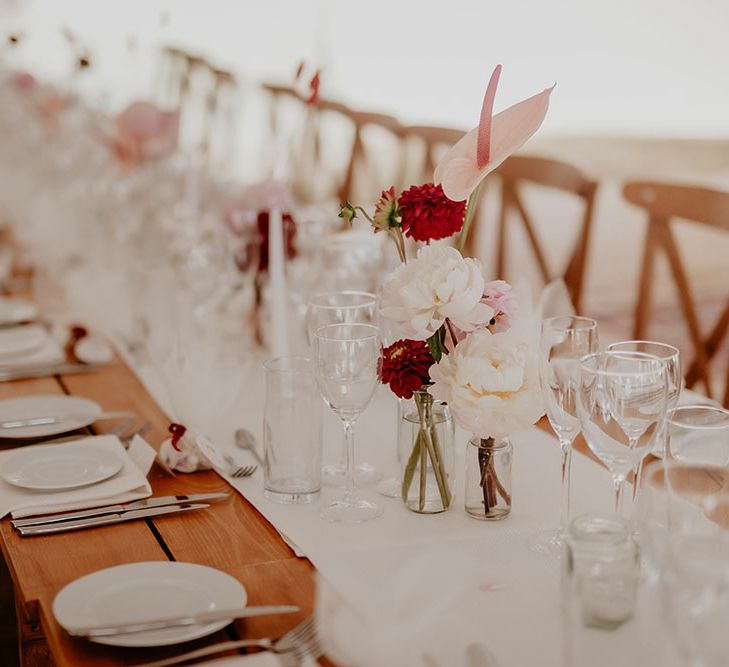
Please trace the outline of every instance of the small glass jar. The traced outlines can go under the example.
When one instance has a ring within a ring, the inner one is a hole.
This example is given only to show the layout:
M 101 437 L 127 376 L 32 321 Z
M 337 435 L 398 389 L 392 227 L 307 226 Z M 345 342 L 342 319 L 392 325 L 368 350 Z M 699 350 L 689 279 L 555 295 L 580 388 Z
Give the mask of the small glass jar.
M 618 516 L 594 514 L 586 514 L 576 518 L 570 523 L 565 540 L 564 575 L 564 601 L 572 623 L 594 628 L 607 629 L 617 628 L 631 618 L 635 610 L 639 576 L 638 548 L 626 521 Z
M 421 390 L 414 393 L 413 399 L 402 403 L 402 409 L 398 439 L 398 448 L 402 466 L 401 496 L 408 509 L 418 513 L 431 514 L 445 511 L 452 505 L 454 480 L 454 446 L 455 426 L 448 406 L 440 401 L 435 401 L 429 393 Z
M 510 440 L 506 437 L 500 438 L 473 438 L 467 443 L 466 458 L 465 509 L 467 515 L 480 520 L 492 521 L 504 519 L 510 513 L 512 501 L 511 476 L 513 449 Z

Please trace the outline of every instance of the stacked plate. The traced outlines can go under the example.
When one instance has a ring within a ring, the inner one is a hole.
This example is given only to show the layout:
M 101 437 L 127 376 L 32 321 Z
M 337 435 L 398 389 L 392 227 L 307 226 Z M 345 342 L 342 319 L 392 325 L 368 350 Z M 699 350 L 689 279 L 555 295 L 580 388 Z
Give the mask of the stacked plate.
M 0 370 L 7 370 L 59 363 L 64 360 L 64 353 L 60 346 L 49 334 L 43 326 L 36 324 L 26 324 L 37 318 L 38 314 L 35 306 L 29 301 L 19 299 L 0 297 Z

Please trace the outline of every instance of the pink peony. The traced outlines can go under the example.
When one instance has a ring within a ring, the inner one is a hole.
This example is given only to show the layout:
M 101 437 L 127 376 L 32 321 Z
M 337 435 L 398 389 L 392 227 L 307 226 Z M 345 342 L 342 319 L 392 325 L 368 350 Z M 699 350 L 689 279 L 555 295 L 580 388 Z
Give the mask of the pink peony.
M 115 117 L 116 135 L 111 142 L 116 157 L 124 165 L 133 166 L 141 162 L 169 157 L 177 148 L 179 131 L 179 111 L 164 111 L 149 102 L 135 102 Z

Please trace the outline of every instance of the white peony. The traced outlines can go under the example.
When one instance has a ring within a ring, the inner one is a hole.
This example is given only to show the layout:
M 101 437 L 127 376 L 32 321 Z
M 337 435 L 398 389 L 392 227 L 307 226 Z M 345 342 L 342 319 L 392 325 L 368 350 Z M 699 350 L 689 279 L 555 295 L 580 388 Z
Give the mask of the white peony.
M 543 415 L 542 395 L 540 389 L 538 355 L 522 338 L 511 331 L 493 334 L 483 328 L 471 334 L 437 364 L 431 367 L 430 376 L 434 383 L 429 392 L 436 398 L 446 401 L 458 422 L 477 437 L 482 438 L 507 436 L 514 431 L 532 424 Z
M 403 337 L 416 340 L 426 340 L 438 330 L 447 318 L 461 331 L 469 332 L 488 323 L 494 315 L 494 310 L 481 301 L 485 285 L 478 259 L 464 258 L 456 248 L 441 245 L 422 247 L 418 252 L 416 258 L 398 267 L 386 280 L 382 289 L 381 312 L 384 317 L 396 323 Z

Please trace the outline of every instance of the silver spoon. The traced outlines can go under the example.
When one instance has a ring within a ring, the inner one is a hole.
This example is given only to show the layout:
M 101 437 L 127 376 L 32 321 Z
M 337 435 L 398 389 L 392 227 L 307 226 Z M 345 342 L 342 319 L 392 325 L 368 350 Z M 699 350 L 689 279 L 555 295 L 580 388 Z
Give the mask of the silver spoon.
M 256 448 L 255 438 L 251 432 L 244 428 L 240 428 L 235 431 L 234 436 L 236 445 L 241 449 L 247 450 L 251 452 L 259 465 L 263 466 L 264 463 Z

